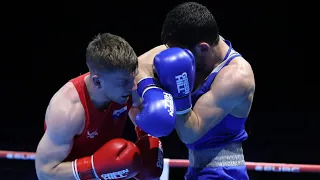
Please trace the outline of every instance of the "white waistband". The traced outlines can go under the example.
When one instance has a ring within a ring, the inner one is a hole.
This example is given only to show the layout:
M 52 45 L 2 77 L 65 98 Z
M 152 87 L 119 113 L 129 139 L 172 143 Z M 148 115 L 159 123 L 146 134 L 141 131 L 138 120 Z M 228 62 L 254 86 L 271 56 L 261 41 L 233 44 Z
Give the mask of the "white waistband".
M 240 143 L 233 143 L 224 147 L 211 149 L 199 150 L 190 150 L 189 148 L 189 156 L 190 166 L 193 167 L 199 168 L 208 167 L 231 166 L 244 166 L 245 162 L 243 154 L 242 144 Z

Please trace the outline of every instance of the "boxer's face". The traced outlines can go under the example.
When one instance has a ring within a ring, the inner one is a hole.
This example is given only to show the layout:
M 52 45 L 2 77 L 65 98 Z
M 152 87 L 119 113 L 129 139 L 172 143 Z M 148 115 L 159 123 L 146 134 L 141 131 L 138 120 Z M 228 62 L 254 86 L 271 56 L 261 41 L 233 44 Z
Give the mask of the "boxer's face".
M 207 70 L 207 68 L 211 69 L 211 67 L 208 63 L 211 58 L 212 54 L 211 55 L 210 45 L 206 43 L 199 43 L 191 50 L 194 55 L 196 64 L 196 72 L 202 72 Z
M 195 51 L 192 51 L 194 55 L 196 64 L 196 72 L 204 72 L 202 71 L 206 68 L 205 57 L 198 55 L 200 54 L 195 53 Z
M 136 75 L 136 72 L 132 73 L 125 71 L 111 71 L 113 72 L 108 72 L 102 75 L 100 79 L 101 83 L 101 88 L 104 93 L 105 97 L 112 101 L 113 101 L 119 104 L 124 104 L 128 99 L 129 95 L 131 95 L 133 89 L 135 88 L 134 79 Z
M 167 43 L 167 47 L 175 47 L 186 48 L 190 50 L 193 54 L 195 58 L 196 66 L 196 72 L 202 72 L 206 70 L 208 67 L 209 69 L 212 67 L 208 66 L 208 60 L 212 55 L 210 49 L 210 45 L 207 43 L 202 42 L 202 43 L 197 44 L 194 48 L 189 49 L 188 47 L 181 45 Z

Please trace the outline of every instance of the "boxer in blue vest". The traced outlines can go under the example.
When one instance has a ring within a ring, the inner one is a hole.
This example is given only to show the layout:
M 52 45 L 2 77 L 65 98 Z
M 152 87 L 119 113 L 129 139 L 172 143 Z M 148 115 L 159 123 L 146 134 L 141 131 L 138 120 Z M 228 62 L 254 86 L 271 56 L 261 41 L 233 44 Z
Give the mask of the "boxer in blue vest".
M 175 128 L 181 140 L 189 150 L 189 157 L 190 165 L 185 176 L 187 180 L 221 179 L 226 180 L 244 180 L 249 179 L 246 168 L 242 147 L 242 143 L 248 136 L 245 130 L 245 123 L 252 105 L 255 88 L 255 83 L 253 71 L 249 63 L 237 52 L 232 48 L 231 43 L 220 36 L 217 24 L 213 16 L 205 6 L 192 2 L 188 2 L 179 5 L 169 12 L 164 23 L 161 36 L 164 44 L 151 50 L 139 59 L 140 73 L 139 79 L 151 78 L 155 76 L 152 71 L 152 63 L 160 82 L 160 87 L 166 92 L 172 95 L 175 104 L 176 116 Z

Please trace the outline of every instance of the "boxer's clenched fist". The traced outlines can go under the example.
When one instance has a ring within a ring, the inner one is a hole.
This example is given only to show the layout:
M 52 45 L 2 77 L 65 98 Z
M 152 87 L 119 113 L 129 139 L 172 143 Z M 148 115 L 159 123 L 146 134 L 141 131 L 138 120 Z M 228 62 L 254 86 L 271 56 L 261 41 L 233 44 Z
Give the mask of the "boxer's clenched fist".
M 138 173 L 142 166 L 142 162 L 139 148 L 133 143 L 129 141 L 120 138 L 118 139 L 114 139 L 108 142 L 103 146 L 96 152 L 91 156 L 86 157 L 73 161 L 72 165 L 74 170 L 74 175 L 76 179 L 81 180 L 93 179 L 98 178 L 103 180 L 110 179 L 128 179 L 134 177 Z
M 136 127 L 136 131 L 137 133 L 138 139 L 136 143 L 137 147 L 140 149 L 143 165 L 139 173 L 135 178 L 135 179 L 140 180 L 154 180 L 159 179 L 162 173 L 163 169 L 163 153 L 162 144 L 160 140 L 160 139 L 144 133 L 140 128 Z

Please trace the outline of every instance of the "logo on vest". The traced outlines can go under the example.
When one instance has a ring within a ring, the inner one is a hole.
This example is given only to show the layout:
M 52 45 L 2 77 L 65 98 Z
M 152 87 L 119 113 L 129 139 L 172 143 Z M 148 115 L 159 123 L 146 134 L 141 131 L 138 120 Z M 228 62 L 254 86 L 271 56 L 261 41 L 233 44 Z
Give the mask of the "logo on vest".
M 90 133 L 88 129 L 87 134 L 87 138 L 91 138 L 92 140 L 95 136 L 99 136 L 98 135 L 97 129 L 98 130 L 97 128 L 96 130 Z
M 112 118 L 118 118 L 123 115 L 124 115 L 127 110 L 127 106 L 125 106 L 120 109 L 114 110 L 112 116 Z

